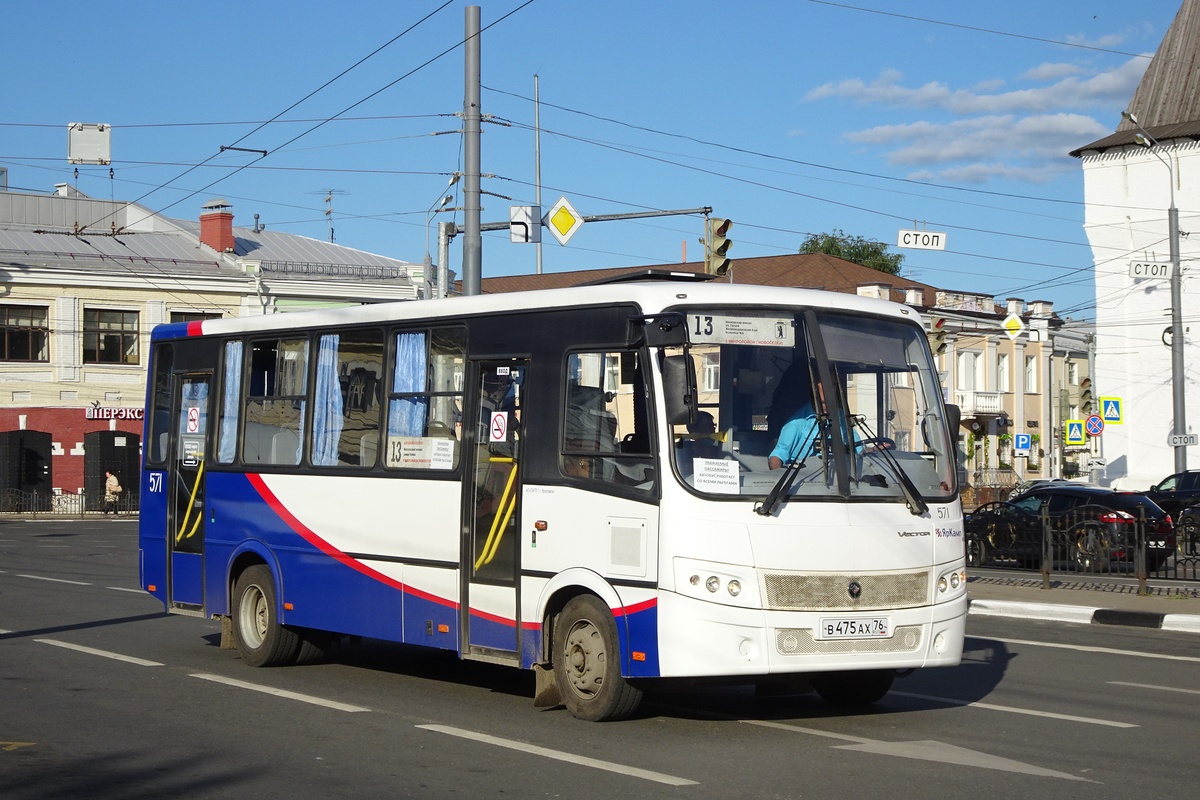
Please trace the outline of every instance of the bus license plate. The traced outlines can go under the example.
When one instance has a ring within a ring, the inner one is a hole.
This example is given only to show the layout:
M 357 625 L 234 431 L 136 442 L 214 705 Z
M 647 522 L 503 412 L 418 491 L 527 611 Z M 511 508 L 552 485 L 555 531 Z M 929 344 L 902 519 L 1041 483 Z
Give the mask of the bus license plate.
M 838 639 L 875 638 L 889 638 L 892 633 L 889 617 L 836 617 L 834 618 L 822 618 L 819 623 L 819 627 L 816 638 L 821 640 Z

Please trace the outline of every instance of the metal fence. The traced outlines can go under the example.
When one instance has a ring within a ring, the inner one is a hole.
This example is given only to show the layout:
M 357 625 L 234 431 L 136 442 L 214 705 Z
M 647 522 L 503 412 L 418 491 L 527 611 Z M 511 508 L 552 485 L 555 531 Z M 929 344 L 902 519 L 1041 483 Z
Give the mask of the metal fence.
M 138 494 L 129 492 L 121 492 L 114 503 L 106 503 L 104 492 L 60 493 L 45 493 L 8 489 L 0 490 L 0 513 L 24 516 L 50 516 L 75 517 L 113 515 L 137 515 L 139 507 Z
M 984 504 L 972 512 L 966 531 L 967 565 L 1040 571 L 1047 583 L 1052 573 L 1110 574 L 1136 578 L 1143 590 L 1147 579 L 1200 580 L 1200 523 L 1188 523 L 1175 529 L 1161 519 L 1148 519 L 1144 508 L 1139 507 L 1137 516 L 1096 505 L 1081 506 L 1059 515 L 1051 515 L 1044 506 L 1040 515 L 1022 514 L 1005 503 Z

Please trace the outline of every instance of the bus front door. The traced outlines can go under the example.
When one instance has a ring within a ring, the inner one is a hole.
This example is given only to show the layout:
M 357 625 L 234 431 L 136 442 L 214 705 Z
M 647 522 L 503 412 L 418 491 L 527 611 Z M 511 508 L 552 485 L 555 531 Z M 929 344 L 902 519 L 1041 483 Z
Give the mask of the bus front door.
M 167 533 L 169 556 L 169 600 L 171 609 L 201 613 L 204 607 L 203 568 L 205 509 L 205 471 L 211 373 L 188 373 L 175 375 L 172 400 L 174 425 L 171 437 L 174 447 L 170 458 L 167 481 L 170 488 L 167 498 Z
M 527 361 L 521 360 L 479 362 L 473 415 L 466 418 L 475 420 L 475 435 L 466 466 L 465 503 L 468 512 L 464 526 L 463 569 L 468 579 L 462 582 L 461 621 L 465 634 L 462 640 L 464 654 L 493 655 L 507 660 L 518 655 L 520 624 L 517 599 L 517 585 L 521 500 L 522 384 Z

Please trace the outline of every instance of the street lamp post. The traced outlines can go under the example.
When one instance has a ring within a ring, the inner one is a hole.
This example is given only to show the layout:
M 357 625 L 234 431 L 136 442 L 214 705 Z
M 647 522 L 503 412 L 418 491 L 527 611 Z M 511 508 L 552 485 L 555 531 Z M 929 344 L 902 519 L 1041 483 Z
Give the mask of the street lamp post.
M 1174 189 L 1174 170 L 1170 163 L 1152 148 L 1159 143 L 1140 124 L 1132 113 L 1123 110 L 1122 116 L 1133 124 L 1141 133 L 1134 138 L 1136 142 L 1145 148 L 1168 168 L 1170 182 L 1170 205 L 1168 211 L 1170 261 L 1171 339 L 1172 393 L 1175 441 L 1174 450 L 1174 472 L 1182 472 L 1187 470 L 1187 446 L 1181 443 L 1187 432 L 1185 407 L 1186 401 L 1184 350 L 1184 339 L 1181 308 L 1181 268 L 1179 246 L 1180 233 Z

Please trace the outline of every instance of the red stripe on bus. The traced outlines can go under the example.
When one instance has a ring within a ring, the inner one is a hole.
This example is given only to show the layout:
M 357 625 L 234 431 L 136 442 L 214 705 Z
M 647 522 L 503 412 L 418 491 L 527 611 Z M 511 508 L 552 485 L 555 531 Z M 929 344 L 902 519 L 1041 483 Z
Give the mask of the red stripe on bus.
M 202 320 L 194 320 L 187 323 L 187 334 L 189 337 L 202 335 Z

